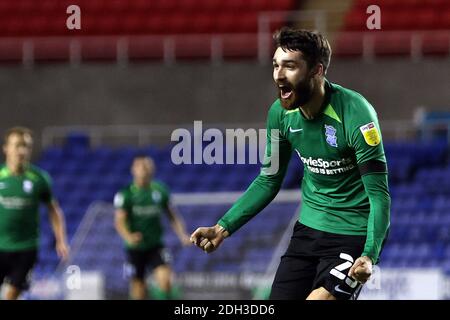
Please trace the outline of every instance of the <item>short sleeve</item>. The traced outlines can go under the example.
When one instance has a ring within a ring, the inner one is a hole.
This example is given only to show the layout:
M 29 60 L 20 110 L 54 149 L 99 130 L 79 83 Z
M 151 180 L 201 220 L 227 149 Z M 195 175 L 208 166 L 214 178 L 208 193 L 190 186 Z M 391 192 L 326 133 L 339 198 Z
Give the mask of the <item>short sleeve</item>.
M 161 203 L 162 207 L 167 208 L 168 208 L 170 204 L 171 198 L 170 190 L 168 186 L 164 184 L 159 182 L 158 184 L 159 188 L 159 192 L 161 193 Z
M 122 209 L 126 211 L 129 211 L 129 201 L 127 196 L 125 192 L 124 191 L 120 191 L 116 193 L 114 197 L 114 207 L 117 209 Z
M 49 174 L 45 172 L 43 172 L 41 173 L 43 184 L 42 190 L 40 194 L 40 200 L 45 203 L 47 204 L 51 202 L 53 198 L 52 189 L 52 180 Z

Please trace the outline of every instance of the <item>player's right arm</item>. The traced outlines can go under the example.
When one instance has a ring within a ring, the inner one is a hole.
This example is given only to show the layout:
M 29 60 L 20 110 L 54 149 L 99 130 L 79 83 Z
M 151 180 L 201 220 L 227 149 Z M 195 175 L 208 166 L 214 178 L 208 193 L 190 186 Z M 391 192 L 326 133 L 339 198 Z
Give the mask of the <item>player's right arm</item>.
M 283 110 L 277 101 L 272 106 L 269 111 L 267 122 L 267 143 L 264 163 L 262 167 L 261 172 L 251 184 L 246 191 L 215 225 L 215 226 L 207 228 L 198 228 L 191 236 L 191 241 L 208 253 L 216 249 L 223 239 L 236 231 L 267 206 L 275 197 L 279 191 L 288 166 L 292 151 L 290 144 L 282 134 L 281 125 Z
M 138 232 L 131 232 L 128 227 L 127 220 L 128 216 L 127 207 L 127 200 L 125 194 L 122 192 L 118 192 L 114 198 L 114 205 L 116 209 L 115 214 L 115 228 L 121 238 L 126 242 L 131 245 L 137 245 L 142 239 L 142 234 Z
M 51 223 L 55 238 L 56 246 L 56 251 L 59 257 L 64 261 L 68 259 L 70 249 L 67 243 L 66 229 L 64 215 L 62 210 L 58 203 L 54 198 L 47 204 L 49 217 Z
M 196 229 L 191 236 L 191 242 L 201 248 L 208 253 L 214 251 L 222 242 L 225 238 L 229 236 L 229 232 L 219 225 L 217 224 L 212 227 L 201 227 Z
M 46 204 L 48 211 L 48 216 L 51 224 L 55 239 L 55 248 L 58 256 L 64 261 L 66 261 L 69 255 L 70 248 L 67 242 L 66 230 L 66 226 L 63 211 L 58 202 L 53 196 L 52 187 L 52 183 L 51 178 L 46 172 L 42 172 L 43 183 L 44 181 L 42 192 L 40 196 L 40 200 Z

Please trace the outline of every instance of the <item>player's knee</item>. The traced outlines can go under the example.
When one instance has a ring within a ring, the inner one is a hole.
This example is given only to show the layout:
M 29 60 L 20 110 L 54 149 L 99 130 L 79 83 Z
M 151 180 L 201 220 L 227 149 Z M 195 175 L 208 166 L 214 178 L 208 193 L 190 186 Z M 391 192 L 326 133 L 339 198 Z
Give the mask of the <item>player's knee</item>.
M 171 281 L 172 273 L 170 267 L 164 265 L 159 267 L 155 270 L 155 279 L 159 287 L 164 291 L 169 291 L 171 286 Z
M 329 291 L 322 287 L 321 287 L 312 291 L 306 300 L 336 300 L 336 299 Z
M 164 275 L 166 276 L 161 277 L 157 280 L 158 284 L 161 290 L 166 291 L 170 291 L 171 285 L 171 279 L 169 275 Z
M 22 290 L 19 288 L 15 286 L 11 285 L 9 285 L 6 290 L 5 295 L 5 300 L 16 300 L 18 299 L 20 295 Z
M 146 298 L 146 286 L 144 280 L 140 279 L 133 279 L 131 282 L 130 295 L 133 300 L 142 300 Z

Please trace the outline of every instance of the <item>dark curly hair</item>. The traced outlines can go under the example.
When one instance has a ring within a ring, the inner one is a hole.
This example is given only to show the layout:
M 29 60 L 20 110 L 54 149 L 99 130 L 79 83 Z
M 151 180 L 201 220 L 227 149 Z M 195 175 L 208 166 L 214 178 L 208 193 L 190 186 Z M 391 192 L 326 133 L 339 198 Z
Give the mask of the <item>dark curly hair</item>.
M 323 35 L 318 32 L 299 29 L 295 29 L 287 27 L 283 27 L 273 35 L 273 37 L 275 44 L 275 48 L 281 47 L 283 50 L 296 51 L 301 51 L 307 63 L 309 68 L 313 67 L 320 62 L 323 66 L 325 74 L 329 66 L 332 52 L 328 40 Z

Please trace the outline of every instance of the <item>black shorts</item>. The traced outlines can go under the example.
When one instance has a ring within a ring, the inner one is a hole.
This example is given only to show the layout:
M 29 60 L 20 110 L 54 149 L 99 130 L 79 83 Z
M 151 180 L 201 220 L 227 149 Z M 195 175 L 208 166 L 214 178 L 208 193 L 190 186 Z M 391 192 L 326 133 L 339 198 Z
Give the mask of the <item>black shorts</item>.
M 323 287 L 339 300 L 356 300 L 363 285 L 346 275 L 355 260 L 361 256 L 365 245 L 366 236 L 355 236 L 334 234 L 313 229 L 297 222 L 294 227 L 293 234 L 288 249 L 281 259 L 272 287 L 270 299 L 291 300 L 305 300 L 314 289 Z
M 37 250 L 33 248 L 32 250 L 16 251 L 12 252 L 4 251 L 0 251 L 0 286 L 4 281 L 21 290 L 25 290 L 29 288 L 30 281 L 32 268 L 33 268 L 38 259 Z
M 147 250 L 127 249 L 127 254 L 129 266 L 128 271 L 128 276 L 140 280 L 144 280 L 147 270 L 152 270 L 157 267 L 161 265 L 168 264 L 172 261 L 169 253 L 167 249 L 160 247 L 148 249 Z

